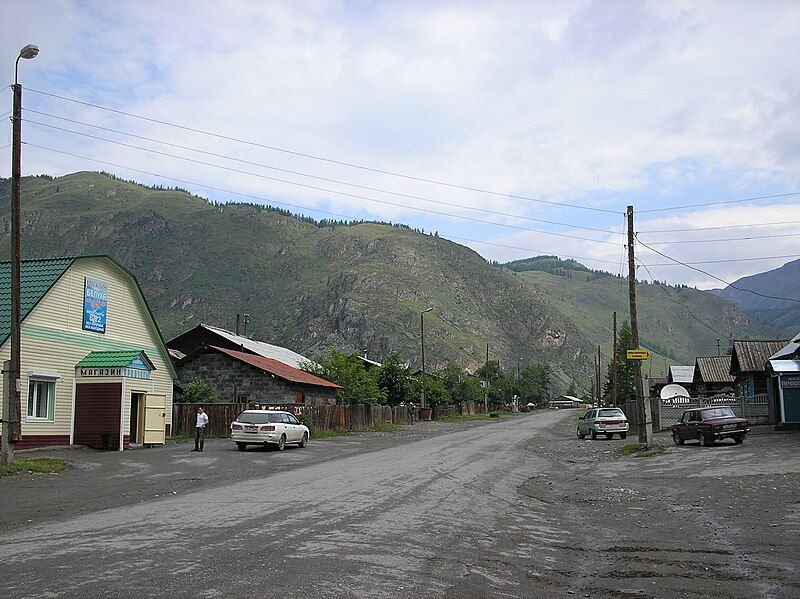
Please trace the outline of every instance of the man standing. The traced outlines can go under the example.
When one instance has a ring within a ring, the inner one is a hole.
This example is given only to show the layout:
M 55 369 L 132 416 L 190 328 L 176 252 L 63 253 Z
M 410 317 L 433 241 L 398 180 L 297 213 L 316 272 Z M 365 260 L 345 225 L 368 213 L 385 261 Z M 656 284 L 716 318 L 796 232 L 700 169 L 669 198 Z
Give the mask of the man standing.
M 196 451 L 203 452 L 205 428 L 209 421 L 208 417 L 204 410 L 203 406 L 197 406 L 197 412 L 195 434 L 195 448 L 191 451 Z

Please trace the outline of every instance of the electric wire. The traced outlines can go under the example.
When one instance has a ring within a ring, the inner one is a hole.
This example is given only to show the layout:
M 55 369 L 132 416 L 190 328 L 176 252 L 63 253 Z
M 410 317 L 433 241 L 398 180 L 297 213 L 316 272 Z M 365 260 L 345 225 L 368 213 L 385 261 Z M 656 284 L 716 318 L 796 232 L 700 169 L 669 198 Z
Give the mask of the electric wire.
M 766 199 L 772 199 L 796 196 L 800 195 L 800 191 L 790 192 L 752 197 L 739 199 L 720 201 L 682 205 L 651 209 L 643 209 L 637 210 L 638 214 L 670 211 L 690 208 L 725 205 L 755 201 Z
M 77 133 L 84 136 L 158 155 L 178 159 L 192 163 L 255 177 L 271 181 L 305 188 L 325 193 L 329 193 L 385 205 L 452 218 L 512 229 L 603 244 L 616 245 L 616 242 L 595 239 L 568 234 L 548 231 L 499 222 L 495 222 L 468 216 L 418 207 L 409 206 L 405 204 L 383 200 L 306 184 L 256 173 L 244 170 L 186 157 L 109 139 L 101 138 L 89 134 Z M 39 125 L 42 123 L 29 120 L 28 123 Z M 88 160 L 96 160 L 89 157 L 82 157 Z M 63 129 L 49 125 L 44 125 L 57 129 Z M 66 130 L 66 132 L 75 133 L 74 131 Z
M 443 237 L 450 240 L 455 239 L 468 242 L 491 246 L 524 251 L 537 255 L 549 255 L 553 253 L 540 250 L 535 250 L 530 248 L 481 240 L 453 235 L 445 234 Z M 590 261 L 609 264 L 616 264 L 615 261 L 571 255 L 563 254 L 558 253 L 557 257 L 578 260 Z
M 569 208 L 614 214 L 618 214 L 622 211 L 548 200 L 495 191 L 405 174 L 366 166 L 288 149 L 234 137 L 222 134 L 157 119 L 96 104 L 41 90 L 26 87 L 27 91 L 97 109 L 103 110 L 117 114 L 212 137 L 256 147 L 356 169 L 422 182 L 480 193 L 511 198 Z
M 667 290 L 665 286 L 656 282 L 655 278 L 650 271 L 647 265 L 637 257 L 636 262 L 643 266 L 653 280 L 655 286 L 661 289 L 672 302 L 684 308 L 692 318 L 716 334 L 727 339 L 728 335 L 719 331 L 694 314 L 690 308 L 685 304 L 676 300 Z
M 756 223 L 732 225 L 723 226 L 701 227 L 686 229 L 665 229 L 651 230 L 647 229 L 637 231 L 641 233 L 688 233 L 698 231 L 719 230 L 741 228 L 773 226 L 782 226 L 800 223 L 800 220 L 793 220 L 789 221 L 785 221 L 764 223 Z
M 712 274 L 704 270 L 695 267 L 685 262 L 679 260 L 661 252 L 641 241 L 637 239 L 641 245 L 669 260 L 701 273 L 725 284 L 728 286 L 743 292 L 747 292 L 764 298 L 800 303 L 800 299 L 769 295 L 748 289 L 739 287 L 734 284 Z
M 706 243 L 716 243 L 749 240 L 753 240 L 773 238 L 795 237 L 800 236 L 800 233 L 787 233 L 783 234 L 777 234 L 757 236 L 751 236 L 732 238 L 709 239 L 691 240 L 684 240 L 656 241 L 650 240 L 649 242 L 655 245 L 670 245 L 683 244 Z
M 236 162 L 280 172 L 371 191 L 452 207 L 501 216 L 566 227 L 606 233 L 615 234 L 612 230 L 542 219 L 470 206 L 394 191 L 362 185 L 340 180 L 282 168 L 267 164 L 246 160 L 229 155 L 208 151 L 193 147 L 110 128 L 28 108 L 24 111 L 39 115 L 138 139 Z M 96 139 L 113 143 L 117 143 L 116 141 L 53 125 L 25 118 L 26 122 Z

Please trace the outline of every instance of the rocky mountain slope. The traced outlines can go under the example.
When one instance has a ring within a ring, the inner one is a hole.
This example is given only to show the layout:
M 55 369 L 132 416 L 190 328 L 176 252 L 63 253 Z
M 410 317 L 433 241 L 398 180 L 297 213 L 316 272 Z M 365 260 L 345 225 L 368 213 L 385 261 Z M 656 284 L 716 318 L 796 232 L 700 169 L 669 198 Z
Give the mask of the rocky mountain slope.
M 233 329 L 236 312 L 250 314 L 249 334 L 314 356 L 334 346 L 380 358 L 393 350 L 419 364 L 419 311 L 432 306 L 433 311 L 425 316 L 428 368 L 456 362 L 465 367 L 482 363 L 489 342 L 491 355 L 511 367 L 519 360 L 551 362 L 560 382 L 589 380 L 596 343 L 605 342 L 612 301 L 598 301 L 616 289 L 616 279 L 607 275 L 585 282 L 537 271 L 515 272 L 490 264 L 470 248 L 402 227 L 374 223 L 346 224 L 316 223 L 275 209 L 239 204 L 216 205 L 182 191 L 149 188 L 98 173 L 82 172 L 58 178 L 32 177 L 23 180 L 23 258 L 107 253 L 137 275 L 166 339 L 201 321 Z M 696 340 L 697 329 L 682 317 L 664 319 L 665 300 L 643 293 L 643 339 L 684 363 L 709 344 L 708 333 Z M 684 301 L 707 304 L 706 314 L 724 330 L 766 335 L 769 328 L 751 323 L 732 303 L 693 290 Z M 1 257 L 9 258 L 10 181 L 0 180 Z

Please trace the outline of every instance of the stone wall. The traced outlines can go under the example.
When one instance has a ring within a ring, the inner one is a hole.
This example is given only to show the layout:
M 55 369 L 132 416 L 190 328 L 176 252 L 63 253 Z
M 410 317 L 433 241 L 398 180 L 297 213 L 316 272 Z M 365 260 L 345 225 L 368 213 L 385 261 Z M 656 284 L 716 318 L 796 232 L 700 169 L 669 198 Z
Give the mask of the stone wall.
M 212 350 L 187 359 L 176 367 L 181 383 L 184 387 L 197 378 L 204 383 L 215 387 L 223 402 L 247 402 L 284 404 L 297 403 L 297 394 L 302 393 L 302 403 L 310 405 L 318 405 L 336 402 L 336 390 L 317 386 L 289 382 L 221 353 Z

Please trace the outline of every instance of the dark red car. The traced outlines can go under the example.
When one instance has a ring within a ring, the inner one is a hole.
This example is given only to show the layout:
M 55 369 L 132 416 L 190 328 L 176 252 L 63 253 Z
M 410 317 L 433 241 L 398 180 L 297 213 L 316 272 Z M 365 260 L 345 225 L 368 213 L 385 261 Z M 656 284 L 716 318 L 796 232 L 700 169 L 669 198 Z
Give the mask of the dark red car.
M 721 406 L 719 407 L 705 407 L 686 410 L 679 421 L 672 428 L 672 437 L 675 445 L 683 445 L 686 440 L 698 440 L 701 446 L 708 446 L 721 439 L 732 438 L 736 444 L 741 444 L 750 430 L 748 420 L 737 417 L 731 407 Z

